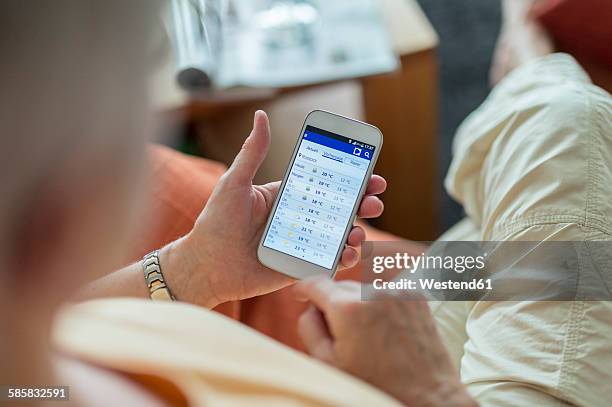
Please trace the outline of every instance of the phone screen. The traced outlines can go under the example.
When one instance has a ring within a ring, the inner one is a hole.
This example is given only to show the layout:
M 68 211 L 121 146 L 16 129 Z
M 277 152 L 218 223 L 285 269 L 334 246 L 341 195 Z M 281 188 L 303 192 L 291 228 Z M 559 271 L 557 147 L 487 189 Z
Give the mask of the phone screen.
M 313 126 L 306 126 L 284 187 L 263 244 L 267 247 L 331 270 L 349 222 L 361 188 L 370 166 L 375 147 Z

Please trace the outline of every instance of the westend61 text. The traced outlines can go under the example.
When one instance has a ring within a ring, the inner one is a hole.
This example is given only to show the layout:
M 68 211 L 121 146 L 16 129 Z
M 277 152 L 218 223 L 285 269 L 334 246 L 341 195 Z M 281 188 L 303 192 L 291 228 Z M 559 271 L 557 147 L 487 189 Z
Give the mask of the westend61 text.
M 449 280 L 445 281 L 440 281 L 430 278 L 420 278 L 416 280 L 402 278 L 394 281 L 384 281 L 381 279 L 375 279 L 372 283 L 374 289 L 379 290 L 475 290 L 473 291 L 489 290 L 493 290 L 491 279 L 475 279 L 468 281 L 453 281 Z

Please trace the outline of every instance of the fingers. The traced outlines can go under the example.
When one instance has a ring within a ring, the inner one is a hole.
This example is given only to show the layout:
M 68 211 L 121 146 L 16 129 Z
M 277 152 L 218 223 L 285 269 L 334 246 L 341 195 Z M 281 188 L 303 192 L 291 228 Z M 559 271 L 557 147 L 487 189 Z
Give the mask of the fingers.
M 348 246 L 344 249 L 344 250 L 342 254 L 341 261 L 342 266 L 346 268 L 349 268 L 355 266 L 359 261 L 359 254 L 355 248 Z
M 303 280 L 297 283 L 295 287 L 296 294 L 300 297 L 308 300 L 313 303 L 316 307 L 325 312 L 330 309 L 330 298 L 335 290 L 334 282 L 330 279 L 325 277 L 317 277 Z
M 361 245 L 361 243 L 365 240 L 366 236 L 365 232 L 363 228 L 359 226 L 355 226 L 351 231 L 347 239 L 347 244 L 351 246 L 357 247 Z
M 387 184 L 386 180 L 382 177 L 374 174 L 371 178 L 366 189 L 366 195 L 375 195 L 382 194 L 386 190 Z
M 265 158 L 268 151 L 271 139 L 269 121 L 265 112 L 258 110 L 255 114 L 253 128 L 249 136 L 245 141 L 241 150 L 233 161 L 227 176 L 234 181 L 243 184 L 251 184 L 254 176 Z
M 372 196 L 365 196 L 361 203 L 358 213 L 358 216 L 362 218 L 374 218 L 379 217 L 383 213 L 384 209 L 384 205 L 382 201 L 378 197 Z
M 328 329 L 323 314 L 311 305 L 300 317 L 298 321 L 298 333 L 302 340 L 309 354 L 318 359 L 329 363 L 333 363 L 333 340 Z
M 372 175 L 367 187 L 365 196 L 362 201 L 357 215 L 362 218 L 375 218 L 380 216 L 384 210 L 384 206 L 381 200 L 377 197 L 373 196 L 383 193 L 386 189 L 387 185 L 386 181 L 383 177 L 376 175 Z
M 348 246 L 344 249 L 342 254 L 340 263 L 343 268 L 350 268 L 356 265 L 359 261 L 359 252 L 353 247 L 359 247 L 366 237 L 364 229 L 358 226 L 352 229 L 348 236 L 347 241 Z

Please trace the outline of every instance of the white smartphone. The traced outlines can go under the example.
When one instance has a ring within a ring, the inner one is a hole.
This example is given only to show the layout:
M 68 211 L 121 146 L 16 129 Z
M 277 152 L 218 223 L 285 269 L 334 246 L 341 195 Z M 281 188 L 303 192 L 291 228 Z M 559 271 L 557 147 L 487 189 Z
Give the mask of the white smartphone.
M 263 265 L 292 277 L 299 279 L 321 274 L 334 277 L 343 249 L 382 146 L 383 139 L 381 131 L 372 125 L 325 111 L 315 110 L 307 115 L 275 203 L 273 207 L 258 248 L 258 258 Z

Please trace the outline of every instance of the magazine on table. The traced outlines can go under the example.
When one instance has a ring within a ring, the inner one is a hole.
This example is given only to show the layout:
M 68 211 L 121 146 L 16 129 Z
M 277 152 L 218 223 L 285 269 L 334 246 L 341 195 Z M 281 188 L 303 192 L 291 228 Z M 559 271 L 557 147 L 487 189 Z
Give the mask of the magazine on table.
M 188 90 L 225 90 L 242 87 L 253 88 L 291 87 L 365 76 L 393 71 L 398 65 L 378 4 L 375 0 L 337 0 L 331 1 L 299 0 L 172 0 L 170 28 L 176 62 L 177 80 L 182 87 Z

